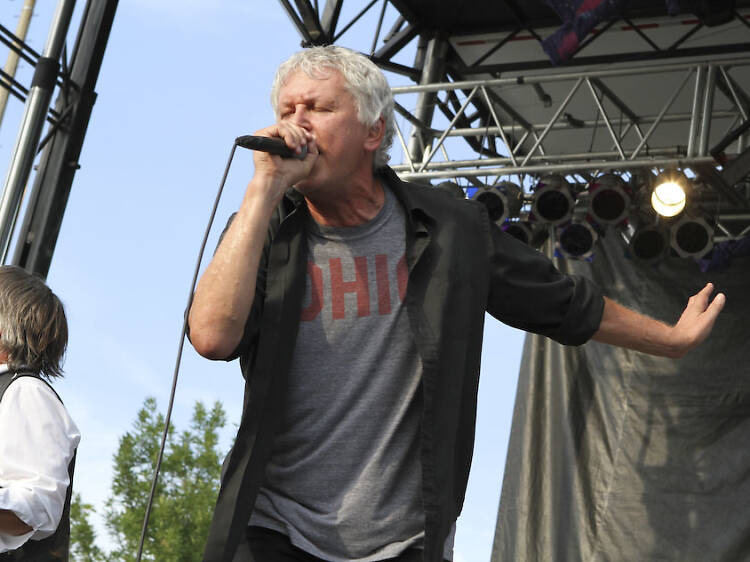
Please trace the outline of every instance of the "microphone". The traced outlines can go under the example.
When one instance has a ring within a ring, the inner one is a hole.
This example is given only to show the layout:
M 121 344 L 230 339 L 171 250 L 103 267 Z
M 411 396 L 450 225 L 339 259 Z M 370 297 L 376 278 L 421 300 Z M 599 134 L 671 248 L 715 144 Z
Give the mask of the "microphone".
M 276 138 L 261 136 L 245 135 L 236 138 L 235 143 L 239 146 L 247 149 L 265 152 L 272 154 L 281 156 L 283 158 L 295 158 L 303 161 L 307 154 L 307 146 L 303 146 L 300 154 L 296 153 L 293 149 L 289 148 L 281 138 Z

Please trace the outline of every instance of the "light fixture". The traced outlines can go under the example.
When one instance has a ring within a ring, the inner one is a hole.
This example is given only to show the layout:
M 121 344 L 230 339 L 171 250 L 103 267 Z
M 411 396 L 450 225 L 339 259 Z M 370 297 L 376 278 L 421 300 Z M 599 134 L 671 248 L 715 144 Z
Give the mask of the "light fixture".
M 628 215 L 631 204 L 631 198 L 627 190 L 625 182 L 617 175 L 609 173 L 600 176 L 589 184 L 588 213 L 600 225 L 616 225 L 625 220 Z
M 463 188 L 456 183 L 451 181 L 443 181 L 435 186 L 436 188 L 446 192 L 455 198 L 460 199 L 465 199 L 466 195 Z
M 713 245 L 713 230 L 704 218 L 685 215 L 672 225 L 670 229 L 671 246 L 676 251 L 679 256 L 700 259 L 712 249 Z
M 517 217 L 520 213 L 521 208 L 523 204 L 523 190 L 517 185 L 511 182 L 504 181 L 491 186 L 483 186 L 478 189 L 471 198 L 484 204 L 488 210 L 489 218 L 498 225 L 502 225 L 509 218 Z
M 537 248 L 541 246 L 548 237 L 548 229 L 541 224 L 532 222 L 525 220 L 520 220 L 516 221 L 507 221 L 501 227 L 506 233 L 531 247 Z
M 555 226 L 563 224 L 571 220 L 575 202 L 570 184 L 561 176 L 556 174 L 550 174 L 542 177 L 538 183 L 533 195 L 532 212 L 535 218 Z
M 669 239 L 667 230 L 661 225 L 654 223 L 646 223 L 634 228 L 631 224 L 627 226 L 623 232 L 623 237 L 628 245 L 628 249 L 630 256 L 641 262 L 652 264 L 656 263 L 668 254 L 669 246 Z
M 598 239 L 598 234 L 591 224 L 586 221 L 576 220 L 560 228 L 557 234 L 557 248 L 564 257 L 576 259 L 588 259 L 593 255 L 595 243 Z
M 660 216 L 668 218 L 677 216 L 684 210 L 687 202 L 689 187 L 689 181 L 685 175 L 680 172 L 674 171 L 669 171 L 661 174 L 656 178 L 651 196 L 651 206 Z

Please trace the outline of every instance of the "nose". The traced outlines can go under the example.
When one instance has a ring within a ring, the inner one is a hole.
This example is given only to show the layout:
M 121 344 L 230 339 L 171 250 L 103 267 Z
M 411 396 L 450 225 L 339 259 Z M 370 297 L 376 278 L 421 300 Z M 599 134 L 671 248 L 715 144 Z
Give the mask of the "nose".
M 304 104 L 298 104 L 295 108 L 295 110 L 292 116 L 292 121 L 299 126 L 309 130 L 309 112 L 307 106 Z

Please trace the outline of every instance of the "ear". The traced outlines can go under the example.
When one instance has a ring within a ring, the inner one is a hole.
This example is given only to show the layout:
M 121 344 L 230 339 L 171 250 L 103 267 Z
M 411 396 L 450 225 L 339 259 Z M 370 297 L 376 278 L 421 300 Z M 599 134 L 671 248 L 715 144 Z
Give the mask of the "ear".
M 366 149 L 374 152 L 381 144 L 385 134 L 385 122 L 382 116 L 370 127 L 365 143 L 365 147 Z

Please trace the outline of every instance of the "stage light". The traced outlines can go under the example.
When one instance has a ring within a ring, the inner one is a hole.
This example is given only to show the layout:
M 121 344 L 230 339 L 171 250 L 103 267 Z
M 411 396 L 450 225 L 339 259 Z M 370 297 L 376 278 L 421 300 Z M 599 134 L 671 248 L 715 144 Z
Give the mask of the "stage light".
M 665 228 L 657 224 L 644 224 L 637 228 L 633 228 L 630 224 L 622 234 L 628 244 L 630 255 L 637 260 L 647 263 L 656 263 L 666 256 L 669 248 L 669 239 L 668 234 Z
M 682 217 L 670 227 L 671 246 L 676 251 L 679 256 L 700 259 L 712 249 L 713 245 L 713 230 L 703 218 L 697 217 L 685 216 Z
M 536 248 L 540 247 L 548 237 L 548 229 L 541 224 L 527 221 L 508 221 L 503 224 L 501 228 L 509 235 L 530 246 Z
M 577 220 L 561 228 L 557 234 L 557 247 L 562 255 L 569 258 L 580 259 L 586 259 L 592 256 L 595 244 L 598 239 L 598 234 L 591 224 L 585 221 L 579 221 Z
M 575 202 L 570 184 L 560 175 L 553 174 L 542 177 L 537 185 L 533 195 L 532 214 L 540 220 L 555 226 L 571 221 Z
M 466 195 L 463 188 L 454 182 L 450 181 L 445 181 L 440 183 L 435 186 L 436 188 L 446 192 L 458 199 L 465 199 Z
M 628 215 L 631 203 L 631 199 L 624 181 L 618 176 L 614 174 L 604 174 L 590 184 L 588 203 L 588 213 L 595 221 L 602 225 L 615 225 L 621 223 Z
M 511 182 L 504 181 L 490 187 L 486 186 L 481 187 L 473 194 L 472 199 L 480 202 L 486 206 L 491 220 L 499 225 L 503 224 L 509 218 L 517 217 L 520 213 L 521 208 L 523 204 L 523 190 L 517 185 Z
M 667 218 L 676 216 L 682 212 L 686 206 L 689 187 L 689 181 L 682 173 L 673 171 L 661 174 L 656 178 L 653 191 L 651 197 L 651 204 L 654 210 L 660 215 Z

